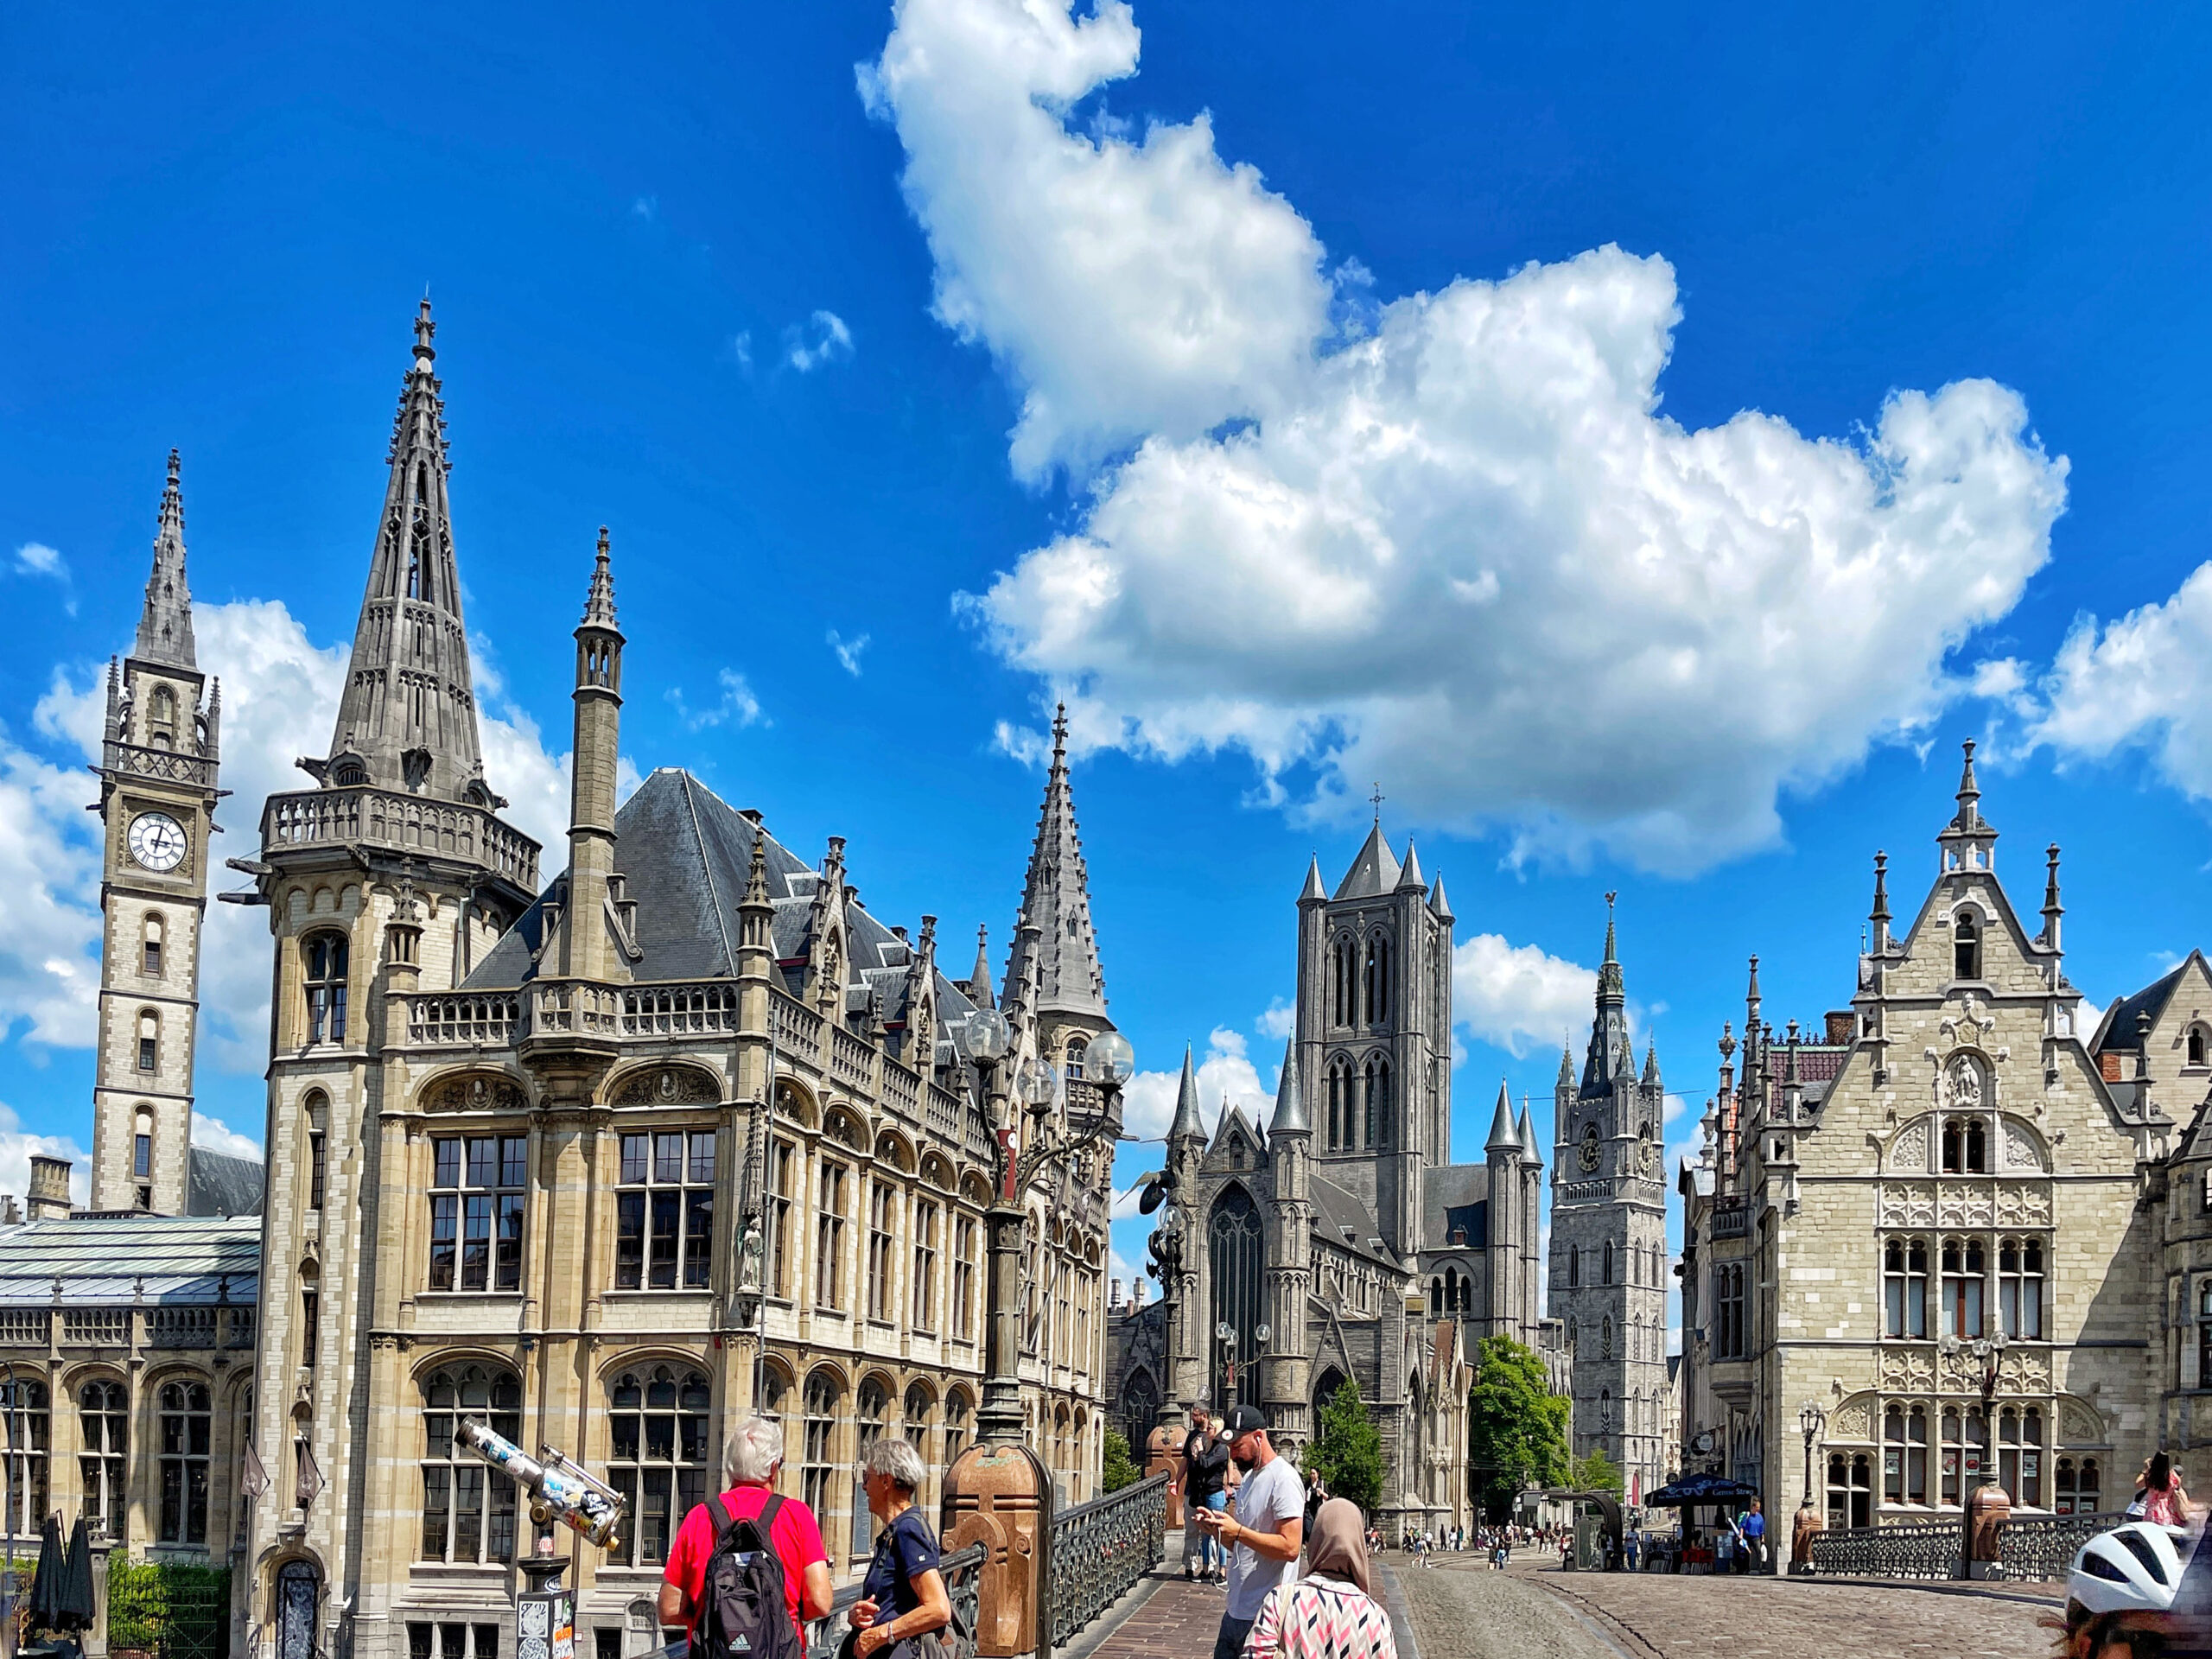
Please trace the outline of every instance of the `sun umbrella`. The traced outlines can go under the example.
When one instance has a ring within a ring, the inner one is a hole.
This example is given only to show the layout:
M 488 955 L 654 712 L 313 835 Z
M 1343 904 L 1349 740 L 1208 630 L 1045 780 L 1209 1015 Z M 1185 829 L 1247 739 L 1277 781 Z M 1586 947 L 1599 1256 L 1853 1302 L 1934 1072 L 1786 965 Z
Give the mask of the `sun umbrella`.
M 44 1630 L 56 1628 L 59 1616 L 57 1598 L 64 1569 L 64 1550 L 57 1514 L 49 1513 L 42 1526 L 39 1555 L 30 1592 L 29 1619 L 32 1628 Z
M 80 1513 L 72 1531 L 57 1595 L 58 1628 L 74 1632 L 88 1630 L 94 1622 L 96 1609 L 89 1530 L 86 1517 Z

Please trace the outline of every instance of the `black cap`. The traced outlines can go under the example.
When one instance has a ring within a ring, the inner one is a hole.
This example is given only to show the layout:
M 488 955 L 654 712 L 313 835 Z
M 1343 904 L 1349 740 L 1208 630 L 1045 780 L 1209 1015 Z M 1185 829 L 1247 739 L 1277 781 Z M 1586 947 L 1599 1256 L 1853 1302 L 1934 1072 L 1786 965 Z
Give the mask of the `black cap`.
M 1265 1430 L 1268 1427 L 1267 1420 L 1257 1408 L 1249 1403 L 1240 1403 L 1230 1411 L 1224 1425 L 1224 1433 L 1230 1440 L 1257 1430 Z

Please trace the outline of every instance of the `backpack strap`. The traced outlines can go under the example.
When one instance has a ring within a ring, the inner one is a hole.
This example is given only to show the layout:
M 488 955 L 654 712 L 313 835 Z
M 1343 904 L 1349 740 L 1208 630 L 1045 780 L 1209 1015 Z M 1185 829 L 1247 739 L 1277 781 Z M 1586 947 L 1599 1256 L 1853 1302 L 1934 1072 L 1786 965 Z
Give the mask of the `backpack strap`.
M 709 1496 L 706 1505 L 715 1539 L 719 1540 L 732 1529 L 734 1523 L 720 1496 L 716 1494 Z
M 772 1548 L 772 1528 L 777 1516 L 786 1500 L 779 1494 L 771 1494 L 754 1520 L 760 1536 Z

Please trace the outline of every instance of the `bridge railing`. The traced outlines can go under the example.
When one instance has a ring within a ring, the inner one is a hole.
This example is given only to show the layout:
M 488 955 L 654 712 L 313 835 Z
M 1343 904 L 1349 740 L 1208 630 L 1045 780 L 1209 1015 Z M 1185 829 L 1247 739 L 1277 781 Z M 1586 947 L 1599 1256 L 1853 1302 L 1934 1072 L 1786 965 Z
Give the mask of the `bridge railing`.
M 1053 1517 L 1043 1614 L 1052 1649 L 1065 1643 L 1160 1562 L 1164 1552 L 1168 1475 L 1161 1472 L 1117 1491 L 1074 1507 Z
M 1826 1530 L 1813 1535 L 1808 1548 L 1812 1569 L 1823 1576 L 1954 1580 L 1961 1576 L 1963 1552 L 1962 1522 L 1955 1516 L 1942 1520 L 1865 1528 Z M 2036 1583 L 2063 1579 L 2079 1547 L 2092 1535 L 2124 1523 L 2125 1514 L 2009 1516 L 2000 1525 L 1999 1554 L 2005 1580 Z
M 977 1543 L 944 1556 L 940 1564 L 952 1611 L 949 1626 L 937 1633 L 947 1659 L 974 1659 L 977 1638 L 981 1571 L 986 1557 L 985 1545 Z M 861 1597 L 861 1586 L 855 1583 L 836 1592 L 830 1614 L 806 1627 L 805 1659 L 834 1659 L 847 1629 L 847 1613 Z

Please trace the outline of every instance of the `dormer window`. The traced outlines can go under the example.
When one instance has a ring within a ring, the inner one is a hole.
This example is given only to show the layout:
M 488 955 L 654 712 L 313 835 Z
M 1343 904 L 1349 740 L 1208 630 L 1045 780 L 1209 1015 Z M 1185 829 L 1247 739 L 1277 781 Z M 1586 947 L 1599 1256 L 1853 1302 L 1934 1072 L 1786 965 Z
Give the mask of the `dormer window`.
M 1977 918 L 1970 912 L 1961 912 L 1955 919 L 1954 932 L 1955 978 L 1961 980 L 1980 980 L 1982 976 L 1981 935 Z
M 2205 1027 L 2199 1025 L 2190 1027 L 2186 1038 L 2186 1064 L 2192 1068 L 2202 1068 L 2208 1065 L 2208 1044 Z

